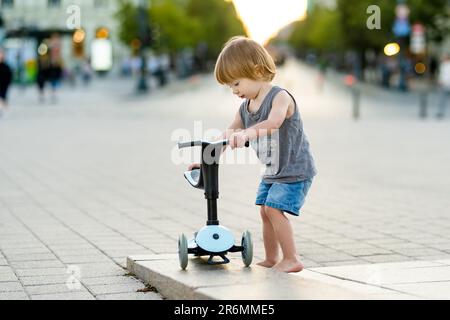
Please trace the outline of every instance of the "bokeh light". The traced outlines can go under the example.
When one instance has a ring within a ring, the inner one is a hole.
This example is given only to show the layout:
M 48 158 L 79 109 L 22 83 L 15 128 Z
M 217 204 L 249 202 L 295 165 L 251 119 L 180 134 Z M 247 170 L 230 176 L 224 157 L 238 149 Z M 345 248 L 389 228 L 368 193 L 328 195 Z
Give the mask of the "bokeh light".
M 395 43 L 388 43 L 384 48 L 384 54 L 387 56 L 391 56 L 395 55 L 400 52 L 400 48 L 399 44 Z
M 84 30 L 80 29 L 79 29 L 75 31 L 73 37 L 73 41 L 76 43 L 82 43 L 84 40 L 86 35 Z
M 425 73 L 426 69 L 426 65 L 424 63 L 420 62 L 416 64 L 414 69 L 417 74 L 421 74 Z

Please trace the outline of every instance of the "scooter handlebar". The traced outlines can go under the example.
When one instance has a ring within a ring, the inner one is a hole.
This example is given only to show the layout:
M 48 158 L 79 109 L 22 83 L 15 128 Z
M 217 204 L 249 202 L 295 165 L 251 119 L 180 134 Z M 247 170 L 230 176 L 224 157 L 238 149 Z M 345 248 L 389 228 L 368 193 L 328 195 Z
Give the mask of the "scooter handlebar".
M 178 144 L 178 148 L 180 149 L 184 148 L 197 146 L 201 146 L 205 143 L 210 144 L 221 145 L 225 146 L 229 144 L 229 140 L 225 140 L 213 142 L 206 142 L 199 140 L 195 141 L 185 142 L 179 142 Z M 245 144 L 245 148 L 246 146 L 248 148 L 250 146 L 250 142 L 248 140 Z

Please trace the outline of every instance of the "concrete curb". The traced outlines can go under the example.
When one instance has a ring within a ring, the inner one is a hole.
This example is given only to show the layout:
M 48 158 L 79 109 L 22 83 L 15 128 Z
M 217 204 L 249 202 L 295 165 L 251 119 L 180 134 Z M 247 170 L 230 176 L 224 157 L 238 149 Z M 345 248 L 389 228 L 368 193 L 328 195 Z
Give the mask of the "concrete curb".
M 273 270 L 257 266 L 245 268 L 240 260 L 232 259 L 229 265 L 211 266 L 207 265 L 206 260 L 201 258 L 190 259 L 187 270 L 183 271 L 179 268 L 178 255 L 170 255 L 158 255 L 130 256 L 127 260 L 127 267 L 129 271 L 147 284 L 154 286 L 163 297 L 172 300 L 311 300 L 359 300 L 392 299 L 413 299 L 414 297 L 387 289 L 338 278 L 307 270 L 295 275 L 281 273 Z

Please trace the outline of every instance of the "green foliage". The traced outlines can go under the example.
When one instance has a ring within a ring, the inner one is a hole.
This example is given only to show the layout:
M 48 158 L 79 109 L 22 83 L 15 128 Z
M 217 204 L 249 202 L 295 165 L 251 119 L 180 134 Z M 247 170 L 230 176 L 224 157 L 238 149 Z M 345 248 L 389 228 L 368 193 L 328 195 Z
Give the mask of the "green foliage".
M 119 9 L 115 16 L 118 21 L 120 26 L 118 35 L 120 40 L 127 45 L 131 45 L 132 40 L 138 37 L 138 28 L 137 9 L 135 5 L 129 0 L 119 0 Z
M 182 3 L 178 0 L 160 0 L 156 1 L 153 1 L 150 11 L 150 19 L 154 28 L 158 31 L 155 34 L 155 44 L 161 49 L 173 52 L 189 46 L 193 46 L 198 42 L 201 31 L 201 26 L 199 22 L 188 15 Z
M 411 9 L 410 20 L 412 22 L 419 22 L 425 25 L 427 29 L 427 37 L 431 40 L 439 42 L 443 40 L 443 36 L 450 34 L 450 25 L 449 21 L 450 17 L 450 9 L 448 0 L 408 0 Z
M 313 48 L 318 50 L 333 51 L 341 49 L 354 49 L 359 51 L 370 48 L 380 50 L 388 42 L 394 40 L 392 30 L 396 17 L 395 12 L 396 0 L 336 0 L 336 9 L 332 10 L 318 5 L 314 6 L 305 21 L 298 22 L 293 25 L 293 31 L 289 40 L 290 44 L 297 48 Z M 411 24 L 419 22 L 426 26 L 428 39 L 436 41 L 442 40 L 442 35 L 449 33 L 448 26 L 449 12 L 447 0 L 407 0 L 407 4 L 411 10 L 409 20 Z M 366 12 L 369 5 L 376 5 L 380 7 L 381 17 L 381 29 L 367 29 L 367 20 L 371 14 Z
M 246 35 L 244 27 L 242 23 L 238 17 L 233 4 L 229 1 L 219 0 L 188 0 L 187 9 L 188 14 L 201 23 L 201 32 L 200 36 L 201 40 L 207 43 L 212 55 L 218 55 L 224 43 L 233 36 L 238 35 Z
M 176 52 L 181 49 L 187 47 L 195 47 L 196 44 L 202 41 L 208 45 L 211 55 L 217 55 L 220 51 L 223 45 L 231 36 L 238 35 L 246 35 L 245 30 L 242 23 L 238 17 L 232 2 L 223 0 L 152 0 L 149 12 L 149 20 L 152 27 L 154 40 L 153 47 L 156 51 Z M 119 9 L 116 15 L 120 25 L 119 37 L 124 44 L 130 45 L 132 40 L 138 38 L 138 33 L 139 27 L 138 23 L 137 8 L 132 0 L 119 0 L 120 4 Z
M 321 51 L 338 50 L 342 49 L 342 42 L 343 36 L 340 21 L 340 15 L 338 11 L 331 10 L 326 8 L 316 7 L 311 13 L 308 19 L 294 23 L 293 27 L 293 31 L 290 37 L 289 41 L 295 48 L 314 48 Z

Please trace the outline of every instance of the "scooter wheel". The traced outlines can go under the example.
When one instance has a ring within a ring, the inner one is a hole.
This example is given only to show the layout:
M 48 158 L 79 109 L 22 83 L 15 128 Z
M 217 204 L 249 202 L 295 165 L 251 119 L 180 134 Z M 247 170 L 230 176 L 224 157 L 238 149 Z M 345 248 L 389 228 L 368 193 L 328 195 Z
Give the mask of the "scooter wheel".
M 253 258 L 253 245 L 251 235 L 249 231 L 247 231 L 243 233 L 242 240 L 242 245 L 243 249 L 242 254 L 242 258 L 245 266 L 248 267 L 251 265 Z
M 179 237 L 178 244 L 178 248 L 179 260 L 181 269 L 185 270 L 188 264 L 188 244 L 186 236 L 183 234 Z

